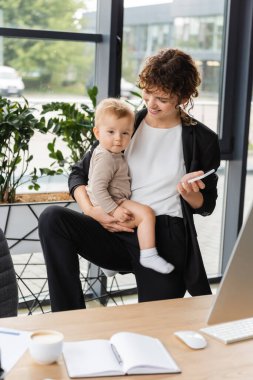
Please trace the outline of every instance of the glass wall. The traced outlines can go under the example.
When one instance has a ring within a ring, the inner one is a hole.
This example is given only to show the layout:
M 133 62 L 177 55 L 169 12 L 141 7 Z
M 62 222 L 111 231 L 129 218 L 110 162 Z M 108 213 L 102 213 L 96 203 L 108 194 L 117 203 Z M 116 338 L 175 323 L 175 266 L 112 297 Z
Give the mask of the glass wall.
M 58 101 L 70 99 L 75 100 L 82 98 L 86 95 L 86 87 L 90 85 L 91 79 L 94 75 L 95 51 L 95 44 L 69 41 L 57 41 L 37 39 L 27 39 L 2 37 L 3 49 L 2 57 L 4 65 L 0 66 L 0 76 L 2 79 L 0 86 L 0 91 L 2 95 L 10 96 L 17 95 L 23 95 L 29 100 L 34 101 L 43 100 L 50 101 L 55 98 Z
M 218 116 L 220 81 L 220 76 L 222 61 L 223 28 L 224 18 L 224 0 L 211 2 L 200 0 L 186 0 L 168 1 L 161 4 L 159 1 L 147 6 L 130 6 L 130 0 L 125 0 L 125 7 L 123 45 L 122 76 L 126 80 L 135 84 L 141 64 L 146 57 L 165 47 L 175 47 L 183 50 L 192 55 L 196 62 L 202 78 L 199 97 L 195 101 L 195 105 L 192 112 L 195 117 L 212 129 L 217 132 L 219 128 L 218 121 Z M 200 216 L 195 217 L 199 241 L 205 264 L 209 277 L 220 275 L 220 253 L 221 225 L 224 194 L 224 172 L 225 162 L 222 162 L 219 172 L 218 190 L 219 194 L 215 211 L 211 216 L 205 218 Z
M 94 77 L 95 57 L 95 43 L 78 42 L 77 33 L 96 33 L 96 17 L 89 18 L 91 6 L 94 16 L 97 4 L 97 0 L 72 0 L 65 2 L 57 0 L 53 1 L 27 0 L 22 2 L 15 0 L 8 2 L 0 0 L 0 27 L 9 28 L 22 32 L 23 28 L 29 34 L 29 38 L 0 37 L 0 77 L 6 79 L 4 84 L 1 80 L 0 93 L 7 96 L 23 95 L 30 100 L 39 98 L 49 101 L 56 97 L 58 101 L 82 97 L 86 96 L 86 88 L 91 85 Z M 55 41 L 49 32 L 58 32 L 68 32 L 68 36 L 58 35 Z M 37 31 L 41 33 L 38 37 Z
M 253 203 L 253 103 L 251 100 L 251 112 L 250 116 L 249 137 L 248 151 L 247 166 L 247 171 L 246 184 L 245 192 L 244 213 L 244 218 L 246 217 Z M 253 98 L 253 92 L 252 94 L 252 100 Z
M 24 1 L 14 0 L 10 2 L 0 0 L 0 27 L 11 28 L 10 36 L 0 36 L 0 95 L 23 102 L 21 95 L 25 97 L 36 111 L 41 109 L 41 105 L 49 102 L 91 103 L 87 95 L 87 88 L 93 85 L 95 73 L 95 63 L 96 43 L 80 41 L 80 35 L 86 33 L 96 33 L 96 16 L 97 0 L 71 0 L 63 2 L 56 0 L 47 0 L 43 2 L 39 0 L 28 0 Z M 46 167 L 53 163 L 46 145 L 54 138 L 48 134 L 44 135 L 35 133 L 30 145 L 30 149 L 33 159 L 29 166 L 38 168 L 42 166 Z M 67 190 L 67 177 L 58 176 L 48 178 L 50 186 L 44 181 L 48 191 L 56 185 L 58 189 Z M 56 147 L 62 150 L 65 154 L 69 154 L 66 145 L 61 139 L 57 139 Z M 18 192 L 28 192 L 28 185 L 19 187 Z M 92 10 L 93 17 L 89 17 Z M 14 30 L 15 37 L 11 36 Z M 25 38 L 21 37 L 25 32 Z
M 178 0 L 174 2 L 169 1 L 154 5 L 129 7 L 130 0 L 125 0 L 125 7 L 123 47 L 122 75 L 124 79 L 132 83 L 136 82 L 139 70 L 142 63 L 145 58 L 162 48 L 170 46 L 181 49 L 192 55 L 196 62 L 201 75 L 202 80 L 199 97 L 195 102 L 194 116 L 214 130 L 218 130 L 217 119 L 218 121 L 218 100 L 220 84 L 220 74 L 221 70 L 224 11 L 224 0 L 212 3 L 205 1 L 200 1 L 187 0 L 188 6 L 185 7 L 185 0 Z M 184 17 L 177 17 L 178 13 L 184 13 Z
M 210 15 L 201 16 L 197 16 L 185 17 L 175 17 L 174 22 L 174 39 L 175 45 L 184 49 L 204 50 L 213 51 L 219 54 L 222 46 L 223 28 L 223 15 L 208 16 Z
M 87 13 L 90 9 L 95 10 L 97 2 L 96 0 L 70 0 L 66 1 L 56 0 L 46 0 L 42 1 L 38 0 L 28 0 L 24 1 L 14 0 L 10 1 L 0 0 L 0 26 L 8 28 L 33 29 L 46 30 L 54 30 L 70 32 L 91 32 L 95 33 L 96 29 L 95 19 L 93 19 L 91 24 L 89 17 L 86 17 Z

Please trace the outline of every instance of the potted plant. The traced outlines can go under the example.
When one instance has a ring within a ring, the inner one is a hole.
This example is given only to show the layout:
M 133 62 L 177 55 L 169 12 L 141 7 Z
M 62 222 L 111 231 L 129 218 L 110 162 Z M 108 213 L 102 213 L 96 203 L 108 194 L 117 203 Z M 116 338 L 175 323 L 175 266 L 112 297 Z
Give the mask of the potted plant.
M 80 160 L 89 149 L 95 141 L 95 137 L 92 131 L 94 124 L 95 109 L 98 90 L 96 86 L 95 86 L 87 90 L 91 104 L 85 104 L 81 103 L 80 105 L 63 102 L 54 102 L 42 105 L 42 110 L 41 115 L 43 115 L 41 121 L 47 125 L 47 129 L 55 136 L 52 141 L 48 144 L 49 156 L 54 160 L 49 169 L 43 168 L 43 173 L 54 171 L 58 172 L 61 168 L 68 175 L 73 164 Z M 57 149 L 56 144 L 58 138 L 61 138 L 65 143 L 70 153 L 67 157 L 61 150 Z M 54 116 L 49 116 L 52 112 Z M 45 115 L 48 117 L 45 119 Z
M 28 169 L 33 157 L 29 152 L 29 143 L 36 130 L 42 133 L 47 133 L 47 129 L 43 120 L 36 119 L 35 110 L 29 106 L 28 101 L 24 98 L 23 104 L 16 101 L 11 101 L 5 97 L 0 97 L 0 175 L 0 202 L 8 202 L 10 203 L 15 201 L 17 187 L 23 183 L 24 176 L 27 174 Z M 29 174 L 30 185 L 36 190 L 40 189 L 36 179 L 38 179 L 35 167 Z
M 0 227 L 5 233 L 11 253 L 28 253 L 41 251 L 37 230 L 38 220 L 40 214 L 48 205 L 55 201 L 47 200 L 32 202 L 28 200 L 26 203 L 15 203 L 15 196 L 17 187 L 24 182 L 24 176 L 28 176 L 29 189 L 39 190 L 38 178 L 47 175 L 52 175 L 64 173 L 68 174 L 70 168 L 89 148 L 95 140 L 92 131 L 94 116 L 94 109 L 96 105 L 97 87 L 89 89 L 90 104 L 83 104 L 79 105 L 61 102 L 55 103 L 49 103 L 42 106 L 42 111 L 38 116 L 25 99 L 23 105 L 16 101 L 12 102 L 5 98 L 1 98 L 0 107 L 0 121 L 1 125 L 0 136 L 1 149 L 0 154 L 0 179 L 1 201 L 9 202 L 1 205 L 1 211 Z M 29 143 L 36 130 L 43 133 L 53 133 L 54 137 L 53 141 L 48 144 L 49 154 L 53 161 L 49 168 L 35 168 L 28 174 L 28 168 L 33 158 L 29 151 Z M 56 148 L 56 142 L 60 137 L 66 142 L 71 154 L 67 157 L 63 152 Z M 59 205 L 78 210 L 77 204 L 69 197 L 64 200 L 56 201 Z M 54 193 L 52 198 L 56 198 Z

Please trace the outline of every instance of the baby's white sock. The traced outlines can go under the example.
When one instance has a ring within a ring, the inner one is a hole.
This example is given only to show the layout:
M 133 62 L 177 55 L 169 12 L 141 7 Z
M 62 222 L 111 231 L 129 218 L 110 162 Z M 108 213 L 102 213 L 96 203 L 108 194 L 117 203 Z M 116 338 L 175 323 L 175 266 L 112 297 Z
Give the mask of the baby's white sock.
M 161 257 L 158 254 L 156 247 L 148 249 L 144 249 L 140 251 L 140 263 L 145 267 L 150 268 L 158 272 L 163 273 L 169 273 L 173 271 L 174 267 L 173 265 L 169 263 Z
M 116 275 L 117 273 L 118 275 L 118 271 L 109 270 L 104 268 L 101 268 L 101 269 L 106 276 L 108 277 L 112 277 Z

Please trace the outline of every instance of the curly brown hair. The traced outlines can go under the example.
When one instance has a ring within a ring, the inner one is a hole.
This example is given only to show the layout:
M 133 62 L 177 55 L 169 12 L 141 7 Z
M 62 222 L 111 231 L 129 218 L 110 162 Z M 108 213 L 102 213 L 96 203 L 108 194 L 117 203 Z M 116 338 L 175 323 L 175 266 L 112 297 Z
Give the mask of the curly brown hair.
M 180 111 L 182 119 L 188 124 L 192 124 L 192 117 L 186 113 L 187 107 L 189 113 L 193 106 L 193 98 L 198 96 L 198 92 L 197 88 L 201 82 L 200 76 L 195 63 L 191 56 L 177 49 L 168 48 L 161 50 L 156 54 L 147 58 L 139 75 L 138 85 L 140 89 L 144 89 L 151 90 L 158 89 L 170 94 L 175 94 L 178 98 L 178 107 Z M 183 99 L 187 99 L 187 102 L 179 107 Z

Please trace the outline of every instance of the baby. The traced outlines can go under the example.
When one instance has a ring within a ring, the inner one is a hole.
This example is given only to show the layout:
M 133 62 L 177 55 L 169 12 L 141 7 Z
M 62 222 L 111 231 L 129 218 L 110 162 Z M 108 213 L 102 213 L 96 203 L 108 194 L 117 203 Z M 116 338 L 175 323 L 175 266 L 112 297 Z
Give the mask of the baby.
M 155 216 L 153 210 L 149 207 L 136 202 L 129 199 L 131 195 L 130 180 L 128 166 L 124 156 L 123 151 L 127 148 L 134 130 L 134 113 L 126 102 L 118 99 L 109 98 L 100 102 L 96 110 L 95 117 L 95 126 L 93 130 L 95 137 L 99 140 L 99 144 L 94 151 L 91 158 L 89 173 L 89 179 L 87 190 L 90 200 L 93 205 L 102 207 L 104 211 L 114 217 L 118 222 L 122 223 L 127 221 L 132 218 L 137 228 L 137 233 L 140 249 L 140 262 L 143 266 L 157 271 L 161 273 L 170 273 L 175 267 L 158 255 L 155 243 Z M 114 276 L 117 272 L 102 268 L 103 272 L 108 276 Z

